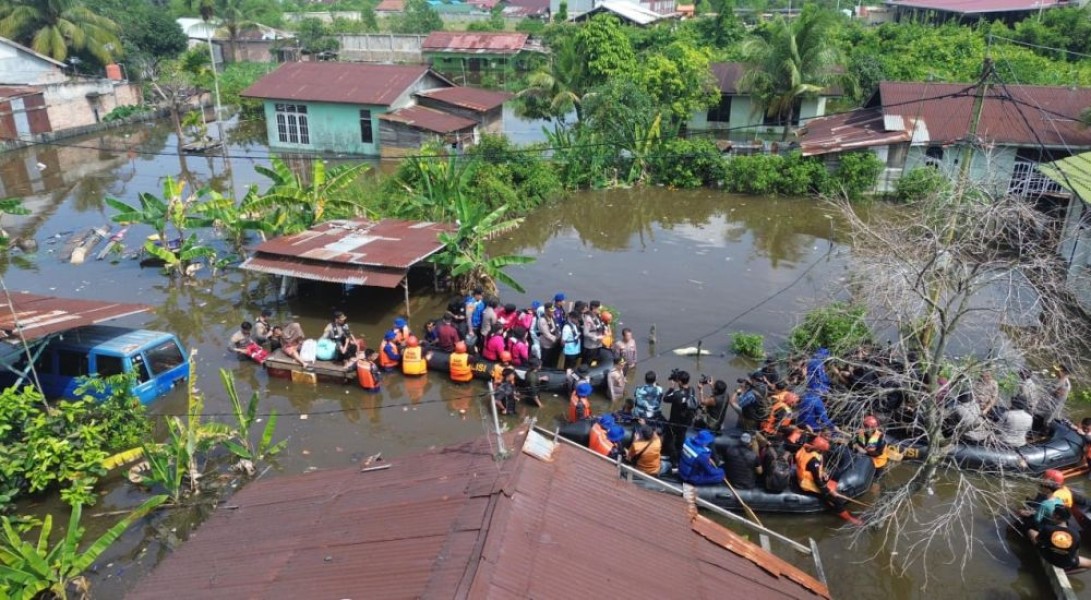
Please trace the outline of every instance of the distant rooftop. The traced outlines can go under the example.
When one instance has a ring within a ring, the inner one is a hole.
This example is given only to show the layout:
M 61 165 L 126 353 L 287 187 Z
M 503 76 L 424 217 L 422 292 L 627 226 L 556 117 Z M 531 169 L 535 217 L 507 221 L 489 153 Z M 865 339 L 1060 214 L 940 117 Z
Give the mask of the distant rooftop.
M 30 341 L 52 334 L 99 323 L 138 313 L 149 311 L 151 307 L 143 304 L 121 303 L 95 300 L 62 298 L 15 292 L 9 295 L 0 293 L 0 339 L 12 343 L 20 342 L 20 337 Z
M 414 105 L 378 115 L 379 119 L 391 122 L 395 122 L 426 131 L 442 134 L 471 129 L 477 125 L 475 121 L 439 110 L 418 105 Z
M 429 98 L 449 105 L 467 109 L 476 112 L 484 112 L 495 109 L 514 96 L 513 93 L 488 90 L 479 88 L 463 87 L 456 87 L 428 90 L 415 94 L 419 97 Z
M 274 71 L 266 75 L 240 94 L 245 97 L 279 100 L 290 100 L 365 105 L 388 106 L 394 102 L 430 70 L 425 65 L 393 65 L 333 62 L 292 62 L 283 64 Z
M 609 13 L 633 24 L 641 26 L 645 26 L 670 17 L 656 12 L 636 3 L 625 0 L 604 0 L 588 11 L 569 19 L 573 21 L 583 21 L 589 19 L 597 14 Z
M 925 10 L 963 14 L 997 13 L 1004 12 L 1028 12 L 1064 6 L 1078 6 L 1077 2 L 1068 2 L 1060 0 L 889 0 L 886 5 L 897 7 L 904 7 Z
M 522 50 L 527 42 L 529 35 L 524 33 L 514 33 L 502 32 L 496 33 L 474 32 L 447 32 L 437 31 L 430 34 L 424 41 L 421 48 L 423 52 L 479 53 L 498 54 L 515 54 Z

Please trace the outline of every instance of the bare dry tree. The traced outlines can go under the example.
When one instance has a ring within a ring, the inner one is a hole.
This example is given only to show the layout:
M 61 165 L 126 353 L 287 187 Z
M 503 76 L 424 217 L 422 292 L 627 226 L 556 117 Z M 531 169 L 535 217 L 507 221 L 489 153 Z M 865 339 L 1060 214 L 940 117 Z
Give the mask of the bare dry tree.
M 1087 319 L 1074 307 L 1066 279 L 1067 270 L 1057 250 L 1057 223 L 1030 202 L 1014 196 L 989 193 L 987 187 L 964 179 L 949 189 L 909 205 L 893 216 L 863 218 L 853 205 L 843 200 L 832 201 L 848 225 L 856 267 L 847 287 L 854 301 L 867 307 L 869 321 L 890 340 L 889 345 L 834 359 L 833 371 L 844 372 L 853 384 L 846 390 L 832 392 L 826 403 L 839 422 L 857 425 L 866 414 L 876 414 L 899 427 L 899 436 L 921 457 L 904 486 L 884 491 L 868 512 L 869 530 L 882 533 L 892 567 L 903 572 L 915 563 L 928 560 L 945 546 L 951 559 L 967 561 L 973 535 L 965 529 L 969 512 L 985 510 L 999 515 L 1012 498 L 1012 482 L 1027 480 L 1026 464 L 992 464 L 989 478 L 965 471 L 948 459 L 958 442 L 970 440 L 987 448 L 1006 449 L 995 424 L 983 414 L 981 404 L 1007 403 L 996 382 L 1013 383 L 1015 369 L 1030 364 L 1075 363 L 1077 347 L 1088 331 Z M 922 511 L 915 500 L 919 493 L 931 494 L 939 482 L 953 497 L 943 512 Z M 868 373 L 866 384 L 853 379 L 853 371 Z

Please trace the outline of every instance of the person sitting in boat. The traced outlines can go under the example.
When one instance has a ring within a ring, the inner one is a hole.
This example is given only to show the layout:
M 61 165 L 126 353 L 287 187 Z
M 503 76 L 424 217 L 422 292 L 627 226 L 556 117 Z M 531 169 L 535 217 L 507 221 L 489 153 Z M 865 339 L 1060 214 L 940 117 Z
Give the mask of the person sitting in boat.
M 566 371 L 565 380 L 565 385 L 566 393 L 570 395 L 580 383 L 586 382 L 590 385 L 590 369 L 585 365 L 581 365 L 577 368 Z
M 829 441 L 824 437 L 819 436 L 802 447 L 795 455 L 797 481 L 801 490 L 805 493 L 820 497 L 838 516 L 846 521 L 855 525 L 861 525 L 862 521 L 849 513 L 841 496 L 835 492 L 836 482 L 832 481 L 824 466 L 824 454 L 828 453 L 830 449 Z
M 364 390 L 375 394 L 381 390 L 382 374 L 376 362 L 378 358 L 378 352 L 373 349 L 363 349 L 358 352 L 355 366 L 356 366 L 359 384 Z
M 625 370 L 626 363 L 623 358 L 619 358 L 614 364 L 607 376 L 607 389 L 609 400 L 613 403 L 624 399 L 626 383 Z
M 509 331 L 506 344 L 508 350 L 512 357 L 512 364 L 517 367 L 525 366 L 530 357 L 530 347 L 528 339 L 528 330 L 524 328 L 520 325 L 516 325 Z
M 776 435 L 791 425 L 793 421 L 793 407 L 798 405 L 799 399 L 798 395 L 788 389 L 786 381 L 778 381 L 772 396 L 773 403 L 765 420 L 761 425 L 761 431 L 767 435 Z
M 284 339 L 283 328 L 279 325 L 272 325 L 267 341 L 270 352 L 274 352 L 279 349 L 283 348 Z
M 972 385 L 972 392 L 974 400 L 980 407 L 982 415 L 989 419 L 997 420 L 1000 415 L 999 408 L 1000 396 L 998 383 L 993 376 L 991 371 L 986 370 L 981 373 L 979 380 Z
M 516 410 L 517 399 L 516 380 L 515 370 L 509 367 L 503 370 L 501 383 L 494 388 L 494 400 L 501 414 L 505 415 L 514 414 Z
M 756 431 L 764 420 L 768 417 L 769 407 L 766 402 L 767 389 L 763 383 L 752 375 L 745 379 L 737 380 L 740 385 L 731 396 L 729 401 L 733 409 L 740 415 L 739 422 L 739 428 L 748 431 Z
M 609 456 L 610 452 L 614 449 L 614 443 L 609 441 L 608 436 L 609 430 L 616 425 L 614 417 L 610 414 L 604 414 L 597 419 L 590 429 L 589 436 L 588 447 L 592 450 L 604 456 Z
M 380 349 L 379 362 L 381 369 L 385 372 L 391 372 L 399 367 L 401 359 L 401 353 L 397 343 L 397 334 L 393 329 L 384 335 L 384 340 Z
M 406 341 L 406 347 L 403 351 L 401 365 L 403 374 L 407 376 L 418 376 L 427 374 L 427 358 L 424 354 L 417 337 L 413 335 L 409 335 Z
M 450 353 L 454 351 L 457 344 L 461 339 L 461 335 L 454 321 L 454 315 L 448 311 L 443 316 L 440 322 L 435 329 L 435 347 L 444 352 Z
M 230 348 L 241 358 L 248 358 L 260 364 L 263 364 L 269 353 L 253 339 L 252 334 L 253 327 L 251 323 L 247 321 L 243 321 L 240 326 L 240 329 L 231 336 L 230 341 Z
M 1028 536 L 1031 542 L 1035 544 L 1042 558 L 1052 565 L 1067 571 L 1091 568 L 1091 559 L 1079 555 L 1081 539 L 1079 532 L 1068 527 L 1068 523 L 1072 515 L 1070 509 L 1063 506 L 1056 506 L 1052 512 L 1047 522 L 1043 523 L 1039 530 L 1028 532 Z
M 1014 448 L 1024 447 L 1027 443 L 1027 436 L 1032 429 L 1033 418 L 1027 410 L 1027 400 L 1021 395 L 1017 395 L 1012 400 L 1012 407 L 1004 415 L 999 425 L 999 438 L 1002 443 Z
M 658 433 L 652 426 L 642 425 L 634 430 L 634 438 L 627 452 L 627 462 L 642 472 L 654 476 L 660 476 L 662 467 L 661 455 L 662 449 L 662 441 Z
M 473 371 L 473 360 L 468 353 L 468 347 L 465 341 L 457 341 L 454 347 L 454 352 L 449 355 L 449 373 L 451 380 L 457 383 L 466 383 L 472 381 L 474 376 Z
M 821 394 L 812 389 L 808 389 L 804 394 L 800 402 L 796 415 L 796 424 L 809 429 L 814 432 L 828 430 L 841 431 L 828 416 Z
M 645 383 L 634 390 L 634 396 L 635 414 L 637 418 L 656 423 L 661 423 L 664 419 L 661 409 L 664 392 L 662 388 L 657 385 L 657 374 L 652 370 L 648 370 L 644 377 Z
M 573 423 L 591 417 L 591 411 L 589 397 L 592 392 L 592 385 L 588 382 L 581 382 L 575 388 L 570 397 L 570 403 L 566 414 L 568 422 Z
M 753 489 L 757 487 L 758 477 L 762 470 L 758 456 L 753 446 L 754 440 L 750 434 L 745 432 L 740 435 L 738 444 L 728 446 L 725 450 L 724 463 L 723 467 L 727 480 L 737 489 Z
M 852 440 L 852 448 L 857 452 L 865 454 L 870 457 L 875 468 L 875 479 L 879 478 L 885 470 L 888 463 L 888 450 L 883 430 L 879 426 L 879 420 L 874 415 L 866 415 L 863 420 L 863 427 Z
M 708 430 L 701 430 L 694 436 L 686 440 L 682 445 L 681 456 L 679 466 L 679 477 L 686 483 L 694 485 L 713 485 L 723 483 L 725 476 L 724 470 L 715 464 L 710 446 L 715 439 L 714 434 Z
M 503 333 L 503 329 L 502 325 L 495 322 L 485 339 L 482 351 L 482 357 L 490 361 L 495 361 L 499 360 L 500 353 L 506 349 L 506 345 Z
M 326 325 L 322 337 L 333 341 L 336 345 L 332 361 L 341 362 L 356 356 L 359 347 L 362 346 L 352 334 L 347 323 L 347 316 L 340 310 L 334 312 L 331 322 Z
M 1033 413 L 1034 419 L 1034 431 L 1047 436 L 1051 431 L 1053 421 L 1062 418 L 1066 402 L 1071 390 L 1071 383 L 1068 369 L 1066 365 L 1060 365 L 1055 368 L 1057 379 L 1049 389 L 1047 393 L 1042 393 Z
M 514 369 L 511 353 L 506 350 L 499 352 L 499 359 L 497 363 L 493 365 L 490 374 L 494 385 L 499 385 L 503 379 L 503 374 L 506 369 Z
M 425 347 L 434 347 L 438 339 L 437 335 L 438 319 L 434 319 L 425 321 L 424 330 L 422 336 L 418 338 L 418 342 Z
M 829 358 L 829 351 L 825 348 L 819 348 L 813 356 L 806 364 L 805 378 L 808 390 L 823 394 L 829 391 L 830 387 L 830 380 L 825 367 L 826 362 Z
M 963 393 L 958 395 L 952 416 L 953 425 L 952 434 L 961 441 L 972 444 L 982 444 L 989 436 L 988 423 L 983 414 L 980 406 L 970 393 Z
M 288 356 L 305 368 L 310 368 L 311 364 L 306 361 L 301 357 L 300 352 L 301 347 L 306 337 L 300 322 L 293 322 L 283 328 L 281 342 L 281 349 L 286 356 Z
M 272 310 L 268 309 L 263 309 L 255 320 L 252 334 L 254 341 L 260 345 L 266 345 L 269 341 L 273 327 L 269 320 L 273 314 Z

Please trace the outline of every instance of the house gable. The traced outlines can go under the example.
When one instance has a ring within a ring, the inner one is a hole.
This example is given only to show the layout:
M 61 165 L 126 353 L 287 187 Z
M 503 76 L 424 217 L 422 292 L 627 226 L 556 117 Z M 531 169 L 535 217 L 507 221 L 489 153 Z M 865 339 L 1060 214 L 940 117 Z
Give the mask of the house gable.
M 25 85 L 39 85 L 64 82 L 68 79 L 63 70 L 67 65 L 6 38 L 0 37 L 0 83 L 4 84 Z

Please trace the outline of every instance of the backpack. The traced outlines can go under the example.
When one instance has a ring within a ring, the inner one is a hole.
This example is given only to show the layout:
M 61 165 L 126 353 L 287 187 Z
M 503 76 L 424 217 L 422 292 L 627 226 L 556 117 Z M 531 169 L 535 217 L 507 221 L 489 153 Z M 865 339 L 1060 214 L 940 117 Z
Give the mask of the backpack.
M 767 492 L 772 493 L 781 493 L 788 489 L 791 481 L 792 473 L 792 468 L 782 455 L 772 449 L 767 450 L 773 453 L 772 458 L 765 461 L 767 464 L 763 470 L 764 474 L 764 487 Z

